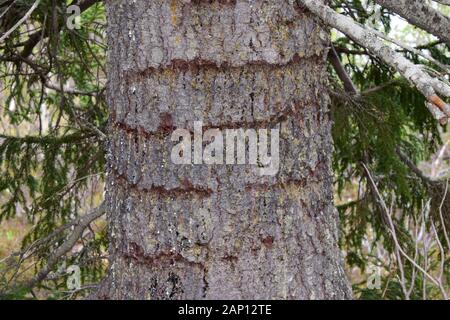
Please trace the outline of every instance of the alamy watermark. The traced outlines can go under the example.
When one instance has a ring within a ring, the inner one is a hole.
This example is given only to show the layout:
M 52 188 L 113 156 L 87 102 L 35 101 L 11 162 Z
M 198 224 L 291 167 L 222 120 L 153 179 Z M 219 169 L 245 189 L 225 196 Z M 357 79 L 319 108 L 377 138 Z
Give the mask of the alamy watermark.
M 69 30 L 80 29 L 81 29 L 81 9 L 79 6 L 75 5 L 71 5 L 67 7 L 66 13 L 69 15 L 66 22 L 66 25 Z
M 279 156 L 279 124 L 277 128 L 267 129 L 247 129 L 241 128 L 220 130 L 216 128 L 204 131 L 202 121 L 195 121 L 194 126 L 193 140 L 191 131 L 184 129 L 176 129 L 172 134 L 171 138 L 172 142 L 179 142 L 172 148 L 171 159 L 174 164 L 184 165 L 191 164 L 198 165 L 202 164 L 211 165 L 242 165 L 246 164 L 255 166 L 256 174 L 273 176 L 278 173 L 280 161 Z
M 79 290 L 81 287 L 81 270 L 79 266 L 77 265 L 72 265 L 67 268 L 66 272 L 68 275 L 66 283 L 68 290 L 74 291 L 75 290 Z
M 381 268 L 377 266 L 372 265 L 368 268 L 367 272 L 370 274 L 367 280 L 367 288 L 370 290 L 375 290 L 373 289 L 380 290 L 381 288 Z
M 67 268 L 65 260 L 58 268 L 58 269 L 53 276 L 53 278 L 57 278 L 64 275 L 67 276 L 66 285 L 68 290 L 71 291 L 76 291 L 81 289 L 82 282 L 81 281 L 81 270 L 79 266 L 77 265 L 71 265 Z

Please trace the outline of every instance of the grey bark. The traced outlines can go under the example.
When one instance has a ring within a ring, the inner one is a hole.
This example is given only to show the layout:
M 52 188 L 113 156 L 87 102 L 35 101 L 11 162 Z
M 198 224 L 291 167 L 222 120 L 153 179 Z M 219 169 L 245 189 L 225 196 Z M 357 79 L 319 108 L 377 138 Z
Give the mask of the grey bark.
M 424 0 L 375 0 L 378 4 L 405 18 L 408 22 L 434 35 L 449 44 L 450 44 L 450 18 L 444 15 L 427 4 L 426 4 Z
M 332 201 L 332 174 L 330 166 L 332 153 L 331 124 L 325 87 L 328 36 L 312 17 L 288 0 L 252 1 L 141 1 L 107 0 L 109 51 L 108 59 L 109 73 L 108 99 L 110 111 L 108 165 L 108 183 L 106 193 L 111 240 L 109 277 L 101 298 L 126 299 L 343 299 L 352 297 L 338 246 L 338 216 Z M 280 124 L 280 170 L 276 176 L 257 176 L 250 165 L 175 165 L 170 161 L 171 133 L 175 127 L 193 130 L 193 122 L 201 119 L 208 128 L 269 128 Z

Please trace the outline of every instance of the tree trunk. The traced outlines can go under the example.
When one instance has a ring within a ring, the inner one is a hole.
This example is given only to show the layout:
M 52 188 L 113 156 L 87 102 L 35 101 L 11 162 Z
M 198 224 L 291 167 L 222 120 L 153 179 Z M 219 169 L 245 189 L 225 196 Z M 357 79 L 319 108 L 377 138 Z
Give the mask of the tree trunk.
M 111 242 L 108 288 L 104 298 L 127 299 L 343 299 L 352 297 L 338 247 L 338 216 L 332 201 L 332 174 L 330 166 L 332 153 L 331 124 L 325 88 L 328 35 L 309 14 L 288 0 L 246 1 L 161 0 L 147 1 L 107 0 L 109 51 L 109 75 L 108 97 L 110 112 L 108 156 L 108 181 L 106 193 Z M 280 164 L 278 174 L 261 176 L 254 172 L 254 165 L 236 165 L 174 164 L 171 160 L 172 143 L 171 135 L 175 128 L 184 128 L 194 132 L 194 121 L 202 121 L 205 129 L 249 128 L 258 129 L 280 128 Z

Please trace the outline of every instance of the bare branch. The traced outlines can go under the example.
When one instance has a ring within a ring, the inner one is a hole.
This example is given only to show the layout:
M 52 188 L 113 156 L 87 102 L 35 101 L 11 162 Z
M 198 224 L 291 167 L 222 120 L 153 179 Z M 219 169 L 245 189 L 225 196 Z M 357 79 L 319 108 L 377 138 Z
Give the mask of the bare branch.
M 30 35 L 30 36 L 23 45 L 23 49 L 20 55 L 25 58 L 29 57 L 38 43 L 43 39 L 48 37 L 50 35 L 50 31 L 46 30 L 42 35 L 42 31 L 38 31 Z M 80 11 L 83 12 L 90 8 L 91 6 L 100 1 L 100 0 L 81 0 L 77 2 L 71 4 L 76 4 L 80 7 Z
M 39 4 L 41 0 L 36 0 L 30 8 L 22 18 L 10 29 L 2 36 L 0 38 L 0 42 L 4 41 L 6 38 L 28 19 L 37 7 Z
M 408 22 L 430 33 L 443 40 L 448 44 L 450 44 L 450 19 L 428 5 L 422 0 L 374 0 L 380 5 L 405 18 Z
M 370 30 L 375 33 L 381 38 L 392 43 L 425 59 L 431 62 L 447 73 L 450 73 L 450 68 L 449 66 L 442 63 L 435 59 L 431 56 L 423 52 L 404 43 L 398 40 L 392 38 L 374 29 Z
M 74 88 L 65 88 L 67 87 L 62 88 L 56 84 L 51 83 L 50 81 L 46 81 L 44 84 L 45 87 L 52 90 L 63 93 L 74 95 L 88 96 L 95 97 L 99 95 L 99 91 L 91 91 L 87 92 L 78 90 Z
M 438 183 L 438 181 L 434 181 L 429 177 L 424 174 L 413 162 L 409 157 L 407 157 L 397 146 L 396 151 L 396 152 L 402 162 L 407 165 L 409 169 L 413 172 L 424 182 L 429 184 Z
M 407 260 L 425 276 L 439 288 L 444 299 L 448 299 L 447 293 L 445 289 L 441 278 L 437 279 L 430 274 L 426 269 L 421 266 L 412 258 L 405 252 L 401 246 L 396 233 L 395 225 L 392 218 L 391 213 L 386 204 L 378 188 L 375 183 L 369 170 L 363 162 L 362 165 L 368 178 L 370 184 L 374 189 L 382 208 L 389 223 L 389 231 L 391 235 L 394 242 L 398 262 L 401 269 L 403 269 L 403 265 L 401 261 L 401 257 L 400 254 Z M 408 291 L 405 291 L 406 296 Z
M 447 232 L 443 214 L 443 210 L 444 204 L 447 196 L 448 190 L 449 182 L 447 179 L 446 183 L 446 187 L 444 193 L 444 195 L 439 207 L 439 214 L 440 220 L 442 227 L 445 239 L 447 243 L 448 250 L 450 251 L 450 238 L 448 233 Z
M 341 62 L 337 53 L 333 45 L 332 44 L 329 54 L 329 59 L 338 76 L 342 82 L 343 82 L 345 91 L 353 95 L 357 95 L 359 94 L 357 89 Z
M 16 0 L 12 1 L 4 11 L 0 14 L 0 18 L 1 18 L 10 10 L 8 9 L 12 9 L 10 8 L 15 4 Z
M 396 70 L 413 84 L 426 97 L 429 102 L 427 105 L 434 116 L 443 123 L 447 121 L 450 116 L 450 106 L 439 97 L 438 93 L 450 98 L 450 86 L 436 78 L 434 78 L 424 71 L 421 66 L 416 65 L 381 41 L 376 33 L 372 29 L 367 29 L 355 22 L 350 18 L 335 12 L 334 10 L 320 2 L 311 0 L 301 0 L 302 3 L 313 13 L 322 19 L 324 23 L 341 31 L 357 43 L 366 48 Z
M 438 3 L 444 5 L 450 6 L 450 0 L 433 0 L 433 1 Z
M 104 214 L 106 209 L 106 206 L 103 202 L 100 206 L 93 210 L 89 213 L 84 215 L 78 219 L 74 225 L 74 229 L 65 242 L 54 251 L 50 256 L 47 261 L 46 265 L 37 275 L 27 282 L 26 287 L 31 288 L 46 278 L 46 277 L 51 271 L 59 260 L 59 258 L 66 254 L 76 243 L 82 235 L 84 231 L 89 225 L 92 222 L 100 217 Z

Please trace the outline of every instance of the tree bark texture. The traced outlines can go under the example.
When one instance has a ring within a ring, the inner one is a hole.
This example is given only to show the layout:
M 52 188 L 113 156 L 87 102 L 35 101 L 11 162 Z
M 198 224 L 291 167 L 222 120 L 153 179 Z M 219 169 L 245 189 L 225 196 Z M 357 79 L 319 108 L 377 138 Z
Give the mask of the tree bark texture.
M 158 0 L 150 1 L 107 0 L 109 50 L 108 61 L 109 72 L 108 99 L 110 111 L 108 154 L 108 180 L 106 192 L 111 240 L 109 286 L 104 298 L 121 299 L 343 299 L 352 297 L 338 247 L 338 216 L 332 201 L 332 174 L 330 166 L 332 153 L 331 122 L 325 88 L 328 35 L 312 17 L 289 0 L 245 1 Z M 280 125 L 280 169 L 276 176 L 258 176 L 251 165 L 175 165 L 169 160 L 172 147 L 171 134 L 175 128 L 193 129 L 194 121 L 202 120 L 205 128 L 270 128 Z

